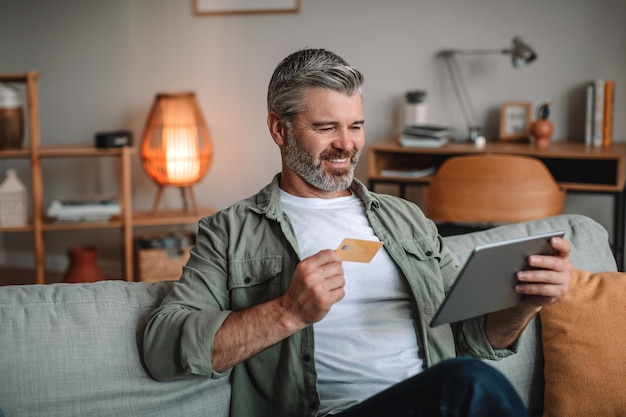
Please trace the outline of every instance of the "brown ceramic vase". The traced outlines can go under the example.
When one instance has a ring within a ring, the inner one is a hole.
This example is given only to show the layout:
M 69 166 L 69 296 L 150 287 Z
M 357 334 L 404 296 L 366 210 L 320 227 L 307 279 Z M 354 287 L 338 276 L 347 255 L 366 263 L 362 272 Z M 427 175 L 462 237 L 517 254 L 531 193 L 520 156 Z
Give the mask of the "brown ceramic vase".
M 76 246 L 74 247 L 70 247 L 67 251 L 70 263 L 64 277 L 64 282 L 69 283 L 89 283 L 104 280 L 105 278 L 97 263 L 97 252 L 95 246 Z

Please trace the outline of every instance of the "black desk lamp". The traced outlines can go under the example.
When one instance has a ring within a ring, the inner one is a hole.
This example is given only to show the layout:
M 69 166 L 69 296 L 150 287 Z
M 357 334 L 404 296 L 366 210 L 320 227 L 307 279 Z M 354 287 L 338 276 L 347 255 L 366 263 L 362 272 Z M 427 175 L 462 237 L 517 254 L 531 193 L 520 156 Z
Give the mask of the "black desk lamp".
M 482 135 L 482 129 L 476 122 L 476 114 L 456 57 L 459 54 L 511 54 L 512 65 L 517 68 L 522 67 L 536 60 L 537 55 L 533 49 L 522 41 L 520 37 L 514 37 L 512 41 L 512 47 L 503 49 L 454 49 L 442 50 L 439 53 L 443 58 L 450 75 L 454 89 L 466 122 L 468 126 L 469 139 L 473 141 L 478 137 Z

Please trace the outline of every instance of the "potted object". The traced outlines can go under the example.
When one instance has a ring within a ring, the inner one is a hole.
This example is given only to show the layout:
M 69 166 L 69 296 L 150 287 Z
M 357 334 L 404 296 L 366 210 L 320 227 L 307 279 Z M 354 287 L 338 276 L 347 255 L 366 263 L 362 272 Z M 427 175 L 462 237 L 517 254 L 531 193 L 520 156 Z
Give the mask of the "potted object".
M 90 283 L 103 280 L 106 278 L 97 263 L 97 251 L 95 246 L 89 245 L 84 246 L 75 246 L 68 248 L 69 265 L 64 277 L 64 283 Z
M 550 107 L 549 102 L 545 102 L 537 108 L 537 119 L 532 123 L 530 131 L 531 135 L 534 139 L 536 145 L 540 147 L 546 147 L 550 141 L 553 131 L 553 125 L 549 119 Z
M 24 124 L 22 101 L 18 92 L 14 89 L 4 84 L 0 84 L 0 150 L 9 149 L 19 149 L 23 146 Z
M 27 213 L 27 200 L 26 189 L 22 182 L 18 178 L 17 173 L 15 169 L 8 169 L 6 172 L 6 178 L 0 184 L 0 227 L 15 227 L 26 226 L 28 222 Z

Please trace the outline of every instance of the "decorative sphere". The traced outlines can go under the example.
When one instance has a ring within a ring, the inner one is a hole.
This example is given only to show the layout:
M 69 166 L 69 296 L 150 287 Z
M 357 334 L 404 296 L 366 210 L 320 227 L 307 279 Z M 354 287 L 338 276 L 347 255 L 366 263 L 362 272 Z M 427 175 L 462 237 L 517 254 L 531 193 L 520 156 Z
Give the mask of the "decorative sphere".
M 546 146 L 551 138 L 553 131 L 553 125 L 550 120 L 546 119 L 539 119 L 534 122 L 531 126 L 530 132 L 535 141 L 536 144 L 540 146 Z

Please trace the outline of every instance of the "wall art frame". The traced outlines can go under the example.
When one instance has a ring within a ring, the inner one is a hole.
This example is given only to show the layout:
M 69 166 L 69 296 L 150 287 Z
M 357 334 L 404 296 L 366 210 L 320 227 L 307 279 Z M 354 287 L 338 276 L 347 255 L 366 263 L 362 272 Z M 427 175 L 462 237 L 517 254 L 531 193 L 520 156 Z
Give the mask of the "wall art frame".
M 531 115 L 531 109 L 532 105 L 530 102 L 518 101 L 513 102 L 505 102 L 501 104 L 500 121 L 500 127 L 499 134 L 500 140 L 522 140 L 529 139 L 530 135 Z
M 301 0 L 193 0 L 193 4 L 194 14 L 200 16 L 223 15 L 252 14 L 283 13 L 298 13 L 300 9 L 300 4 Z

